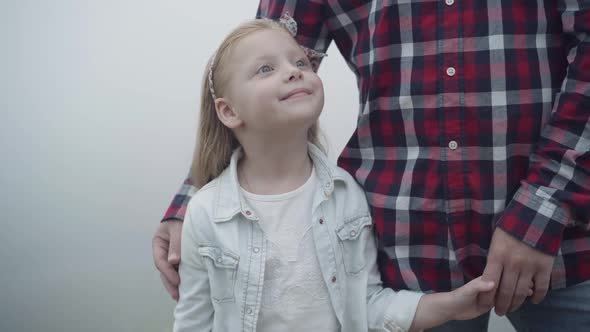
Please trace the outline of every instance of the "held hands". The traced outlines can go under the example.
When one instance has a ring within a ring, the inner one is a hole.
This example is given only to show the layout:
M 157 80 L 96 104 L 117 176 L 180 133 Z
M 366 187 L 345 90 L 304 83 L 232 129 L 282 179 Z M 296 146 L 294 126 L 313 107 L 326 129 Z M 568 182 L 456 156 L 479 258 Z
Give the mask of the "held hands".
M 180 281 L 179 275 L 177 269 L 180 262 L 180 245 L 182 229 L 182 221 L 167 221 L 161 222 L 153 237 L 152 244 L 154 262 L 156 267 L 160 272 L 160 276 L 167 291 L 174 300 L 178 302 L 179 293 L 178 288 Z
M 493 235 L 488 256 L 487 263 L 481 278 L 487 281 L 493 281 L 496 286 L 492 291 L 479 296 L 478 304 L 485 307 L 495 306 L 495 312 L 500 316 L 518 309 L 527 297 L 532 295 L 532 302 L 536 304 L 542 301 L 548 290 L 550 278 L 554 257 L 541 252 L 529 246 L 508 234 L 500 228 L 496 228 Z
M 451 292 L 446 292 L 427 294 L 422 296 L 418 304 L 415 315 L 409 331 L 419 331 L 441 325 L 450 320 L 463 320 L 475 318 L 489 311 L 492 307 L 487 305 L 478 303 L 478 296 L 487 292 L 491 292 L 494 288 L 494 282 L 487 282 L 480 277 L 473 280 L 461 287 Z
M 451 320 L 465 320 L 477 317 L 487 312 L 491 309 L 491 306 L 483 303 L 478 303 L 478 296 L 488 293 L 494 289 L 494 282 L 487 281 L 483 281 L 481 276 L 460 287 L 449 293 L 450 299 L 448 308 L 450 313 Z

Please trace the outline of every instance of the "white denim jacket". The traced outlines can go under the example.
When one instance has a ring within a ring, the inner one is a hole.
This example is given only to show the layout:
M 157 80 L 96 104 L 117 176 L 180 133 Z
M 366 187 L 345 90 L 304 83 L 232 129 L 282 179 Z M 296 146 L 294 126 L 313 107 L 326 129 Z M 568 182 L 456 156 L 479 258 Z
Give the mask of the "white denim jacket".
M 241 194 L 237 176 L 237 163 L 241 155 L 241 150 L 236 150 L 232 156 L 230 165 L 220 176 L 203 187 L 193 196 L 188 206 L 182 231 L 180 275 L 181 279 L 179 300 L 175 310 L 174 332 L 195 332 L 212 331 L 217 332 L 256 331 L 264 282 L 265 264 L 268 243 L 253 211 L 246 204 Z M 347 172 L 330 163 L 322 151 L 309 143 L 309 151 L 320 185 L 314 191 L 312 218 L 312 231 L 321 271 L 328 290 L 331 302 L 343 332 L 380 331 L 405 331 L 409 329 L 422 294 L 408 291 L 395 292 L 383 287 L 376 263 L 376 245 L 368 205 L 363 190 Z

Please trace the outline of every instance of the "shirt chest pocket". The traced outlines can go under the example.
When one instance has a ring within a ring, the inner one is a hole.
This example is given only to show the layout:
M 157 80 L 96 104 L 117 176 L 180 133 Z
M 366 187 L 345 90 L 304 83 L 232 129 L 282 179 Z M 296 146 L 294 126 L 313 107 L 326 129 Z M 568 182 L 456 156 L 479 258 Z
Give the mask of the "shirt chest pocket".
M 198 249 L 198 253 L 203 257 L 208 270 L 211 298 L 217 302 L 233 302 L 235 299 L 235 287 L 239 256 L 218 247 L 210 246 L 200 246 Z
M 355 276 L 363 270 L 367 264 L 367 260 L 365 256 L 365 251 L 368 241 L 372 239 L 371 235 L 372 229 L 372 223 L 369 216 L 355 218 L 347 221 L 336 230 L 339 241 L 342 251 L 343 261 L 345 272 L 349 275 Z

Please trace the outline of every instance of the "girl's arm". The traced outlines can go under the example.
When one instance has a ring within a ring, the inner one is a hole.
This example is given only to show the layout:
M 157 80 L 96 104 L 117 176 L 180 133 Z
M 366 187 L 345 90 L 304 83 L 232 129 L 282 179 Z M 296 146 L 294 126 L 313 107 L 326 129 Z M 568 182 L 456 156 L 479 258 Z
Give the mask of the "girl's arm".
M 464 320 L 474 318 L 490 310 L 491 307 L 478 305 L 477 297 L 480 293 L 491 291 L 494 287 L 493 282 L 485 282 L 478 278 L 451 292 L 445 292 L 429 294 L 404 290 L 397 291 L 387 288 L 383 288 L 376 262 L 377 250 L 374 235 L 372 234 L 365 249 L 365 255 L 370 263 L 367 267 L 369 272 L 367 286 L 367 317 L 369 330 L 390 331 L 419 331 L 440 325 L 450 320 Z
M 377 265 L 377 250 L 375 237 L 372 231 L 366 245 L 364 255 L 369 263 L 367 263 L 368 274 L 367 279 L 367 322 L 369 331 L 407 331 L 409 330 L 422 297 L 424 293 L 405 290 L 395 291 L 392 288 L 383 288 L 381 277 Z
M 179 299 L 175 309 L 174 315 L 175 319 L 173 332 L 196 331 L 211 331 L 213 322 L 213 306 L 211 302 L 210 290 L 208 273 L 202 257 L 197 251 L 199 241 L 197 234 L 200 232 L 195 232 L 195 221 L 200 220 L 192 218 L 190 207 L 186 212 L 184 224 L 182 229 L 181 252 L 181 263 L 179 269 L 181 281 L 179 288 Z M 206 218 L 208 217 L 199 215 L 194 218 Z

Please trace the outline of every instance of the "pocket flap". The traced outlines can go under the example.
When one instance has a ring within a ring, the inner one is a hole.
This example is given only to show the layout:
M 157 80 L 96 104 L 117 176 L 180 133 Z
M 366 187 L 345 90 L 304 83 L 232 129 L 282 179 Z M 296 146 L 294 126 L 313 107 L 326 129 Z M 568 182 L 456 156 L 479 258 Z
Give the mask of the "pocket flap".
M 228 251 L 224 251 L 218 247 L 208 246 L 199 246 L 198 252 L 201 256 L 210 258 L 214 265 L 219 268 L 227 268 L 232 269 L 236 268 L 239 260 L 238 256 Z
M 372 225 L 370 217 L 366 216 L 361 217 L 357 218 L 348 221 L 337 229 L 337 233 L 338 237 L 342 240 L 354 240 L 358 238 L 364 226 L 365 227 L 369 227 Z

